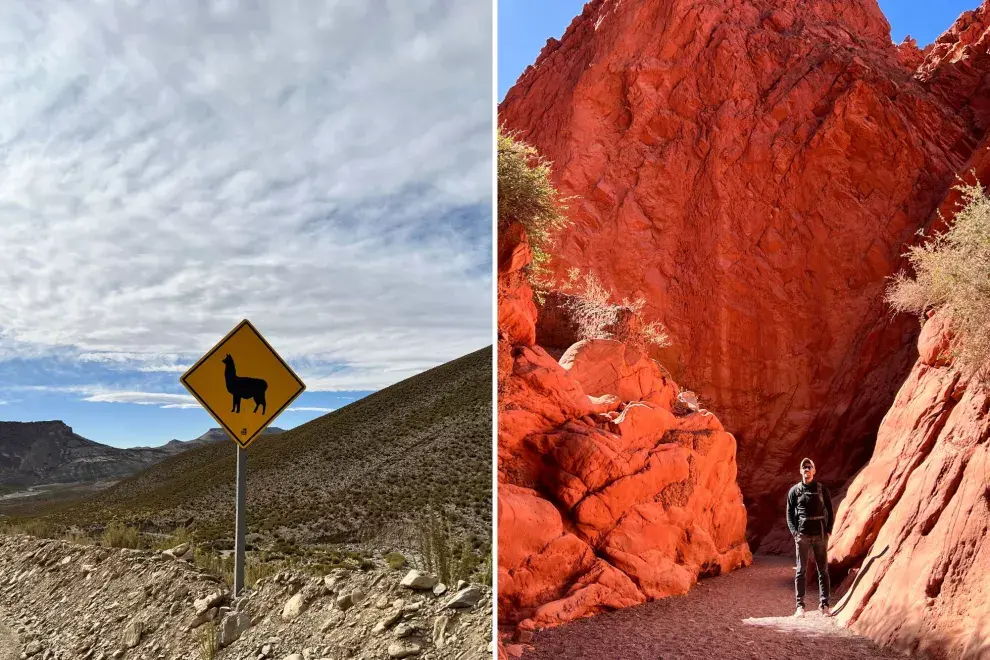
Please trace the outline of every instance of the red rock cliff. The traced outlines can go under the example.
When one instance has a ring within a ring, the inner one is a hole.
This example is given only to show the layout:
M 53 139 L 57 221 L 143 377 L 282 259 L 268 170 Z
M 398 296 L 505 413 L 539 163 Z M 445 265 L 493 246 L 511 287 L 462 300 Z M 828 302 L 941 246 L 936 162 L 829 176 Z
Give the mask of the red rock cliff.
M 739 478 L 750 517 L 750 539 L 764 550 L 790 551 L 791 541 L 783 526 L 783 502 L 801 456 L 815 457 L 822 480 L 839 487 L 870 458 L 879 424 L 915 359 L 916 320 L 891 316 L 881 300 L 886 278 L 900 268 L 905 243 L 928 221 L 987 127 L 985 8 L 969 13 L 924 54 L 909 41 L 896 48 L 876 0 L 645 0 L 641 2 L 593 0 L 559 40 L 550 40 L 535 64 L 526 70 L 500 107 L 500 121 L 554 162 L 554 180 L 564 195 L 577 197 L 572 213 L 574 223 L 553 250 L 559 274 L 574 266 L 593 272 L 613 291 L 648 300 L 647 315 L 664 320 L 675 342 L 659 356 L 680 383 L 697 391 L 739 441 Z
M 937 315 L 927 321 L 919 341 L 920 356 L 879 429 L 876 450 L 868 465 L 854 478 L 837 513 L 837 521 L 829 549 L 834 570 L 842 572 L 861 566 L 865 558 L 888 546 L 887 553 L 874 562 L 863 575 L 847 606 L 839 613 L 840 620 L 876 640 L 908 651 L 937 650 L 952 658 L 990 658 L 990 539 L 986 536 L 990 523 L 990 387 L 964 378 L 945 357 L 950 340 L 944 318 Z
M 535 343 L 536 307 L 522 271 L 531 257 L 521 225 L 514 224 L 499 235 L 498 499 L 499 615 L 503 623 L 519 624 L 522 629 L 551 626 L 583 616 L 685 592 L 703 575 L 716 575 L 749 563 L 752 558 L 745 540 L 746 513 L 736 481 L 735 440 L 709 412 L 674 406 L 680 388 L 637 346 L 612 340 L 581 341 L 570 347 L 558 361 Z

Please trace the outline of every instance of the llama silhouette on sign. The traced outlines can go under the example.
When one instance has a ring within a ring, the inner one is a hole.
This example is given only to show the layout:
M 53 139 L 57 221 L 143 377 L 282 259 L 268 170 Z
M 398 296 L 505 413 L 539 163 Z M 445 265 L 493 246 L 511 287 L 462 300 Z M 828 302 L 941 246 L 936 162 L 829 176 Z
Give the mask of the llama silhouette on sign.
M 253 399 L 255 403 L 254 413 L 258 412 L 258 408 L 262 407 L 262 415 L 266 410 L 266 404 L 265 395 L 268 385 L 266 381 L 258 378 L 242 377 L 237 375 L 234 361 L 229 353 L 223 360 L 225 367 L 225 380 L 226 388 L 233 398 L 232 412 L 240 413 L 240 405 L 241 399 Z

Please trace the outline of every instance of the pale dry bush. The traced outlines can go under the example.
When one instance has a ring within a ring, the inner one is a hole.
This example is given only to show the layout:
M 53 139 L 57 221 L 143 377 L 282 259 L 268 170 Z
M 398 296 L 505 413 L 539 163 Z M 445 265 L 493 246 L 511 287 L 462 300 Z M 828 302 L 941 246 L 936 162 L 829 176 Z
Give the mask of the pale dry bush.
M 925 237 L 923 231 L 918 232 L 926 241 L 919 245 L 910 247 L 906 255 L 914 272 L 913 278 L 903 271 L 895 275 L 885 294 L 886 301 L 898 312 L 911 312 L 925 317 L 928 311 L 936 309 L 947 315 L 955 337 L 951 354 L 957 366 L 984 379 L 990 376 L 990 268 L 990 201 L 981 185 L 960 184 L 956 188 L 963 195 L 963 205 L 948 230 Z
M 613 331 L 620 320 L 620 315 L 625 311 L 632 313 L 640 322 L 637 336 L 628 339 L 638 339 L 646 343 L 662 348 L 670 346 L 670 337 L 664 325 L 656 320 L 647 322 L 642 317 L 646 300 L 641 297 L 634 300 L 624 299 L 620 305 L 611 302 L 611 293 L 593 273 L 588 273 L 582 277 L 578 268 L 570 268 L 564 286 L 571 289 L 572 298 L 567 306 L 578 329 L 579 339 L 615 339 Z

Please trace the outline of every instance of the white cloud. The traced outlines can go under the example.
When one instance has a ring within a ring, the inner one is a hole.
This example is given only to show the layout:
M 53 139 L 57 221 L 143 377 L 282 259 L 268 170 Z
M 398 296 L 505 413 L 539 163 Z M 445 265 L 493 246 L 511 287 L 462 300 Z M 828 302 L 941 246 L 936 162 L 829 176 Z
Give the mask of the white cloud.
M 0 243 L 5 247 L 0 274 L 0 359 L 70 354 L 91 362 L 153 372 L 181 372 L 242 318 L 249 317 L 307 382 L 308 390 L 376 389 L 491 343 L 490 206 L 491 194 L 491 9 L 487 2 L 344 0 L 333 2 L 245 3 L 166 3 L 23 2 L 0 8 Z
M 89 402 L 104 403 L 126 403 L 142 405 L 158 405 L 162 407 L 180 408 L 199 407 L 193 396 L 180 394 L 137 392 L 105 391 L 87 396 L 82 400 Z
M 307 406 L 303 406 L 297 407 L 294 406 L 287 408 L 285 412 L 318 412 L 327 413 L 332 412 L 336 410 L 336 408 L 314 407 Z

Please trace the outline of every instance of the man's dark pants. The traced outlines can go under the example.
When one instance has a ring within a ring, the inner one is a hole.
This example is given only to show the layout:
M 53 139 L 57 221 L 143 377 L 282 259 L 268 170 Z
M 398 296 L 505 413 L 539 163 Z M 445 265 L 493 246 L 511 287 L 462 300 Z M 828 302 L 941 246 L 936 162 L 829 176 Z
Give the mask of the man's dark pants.
M 797 605 L 803 607 L 805 591 L 807 570 L 811 553 L 813 552 L 817 568 L 820 596 L 820 602 L 821 606 L 827 606 L 829 602 L 830 588 L 827 557 L 827 537 L 823 535 L 808 535 L 800 534 L 795 538 L 797 557 L 797 569 L 795 577 L 795 585 Z

